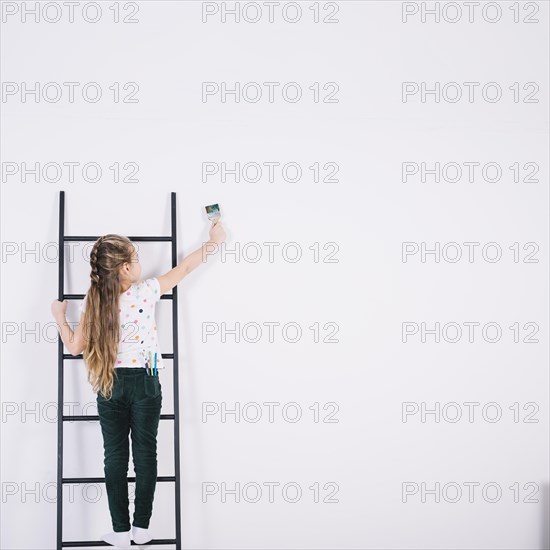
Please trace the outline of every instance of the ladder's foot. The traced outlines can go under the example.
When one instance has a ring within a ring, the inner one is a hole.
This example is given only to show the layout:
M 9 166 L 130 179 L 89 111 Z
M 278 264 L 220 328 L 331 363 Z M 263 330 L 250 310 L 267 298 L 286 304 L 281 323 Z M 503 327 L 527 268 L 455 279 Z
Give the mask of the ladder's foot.
M 135 543 L 140 544 L 144 544 L 150 542 L 154 538 L 152 533 L 150 529 L 146 529 L 134 526 L 132 526 L 132 537 Z
M 131 549 L 131 538 L 130 536 L 131 530 L 124 532 L 115 532 L 113 531 L 103 535 L 100 539 L 115 547 L 121 549 Z

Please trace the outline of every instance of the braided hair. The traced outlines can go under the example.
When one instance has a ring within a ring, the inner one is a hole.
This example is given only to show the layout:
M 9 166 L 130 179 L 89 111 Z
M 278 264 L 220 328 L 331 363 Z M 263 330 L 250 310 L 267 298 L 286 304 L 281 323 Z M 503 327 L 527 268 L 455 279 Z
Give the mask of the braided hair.
M 115 365 L 120 335 L 119 301 L 122 288 L 119 273 L 124 264 L 134 261 L 135 246 L 127 237 L 115 234 L 107 234 L 100 237 L 94 244 L 90 253 L 90 274 L 91 284 L 86 296 L 86 306 L 83 317 L 85 340 L 85 348 L 83 352 L 83 358 L 86 365 L 89 383 L 93 385 L 93 390 L 99 392 L 107 399 L 111 398 L 115 372 Z

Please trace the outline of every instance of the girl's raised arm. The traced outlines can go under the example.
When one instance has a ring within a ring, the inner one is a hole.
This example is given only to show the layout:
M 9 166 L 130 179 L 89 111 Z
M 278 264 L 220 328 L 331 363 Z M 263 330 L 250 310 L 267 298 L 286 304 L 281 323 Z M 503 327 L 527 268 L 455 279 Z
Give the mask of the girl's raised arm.
M 167 292 L 177 285 L 182 279 L 202 263 L 206 262 L 208 258 L 217 252 L 221 243 L 225 240 L 226 234 L 221 222 L 213 224 L 210 230 L 210 240 L 206 242 L 199 248 L 187 256 L 175 267 L 165 274 L 157 277 L 160 284 L 160 293 L 161 295 Z

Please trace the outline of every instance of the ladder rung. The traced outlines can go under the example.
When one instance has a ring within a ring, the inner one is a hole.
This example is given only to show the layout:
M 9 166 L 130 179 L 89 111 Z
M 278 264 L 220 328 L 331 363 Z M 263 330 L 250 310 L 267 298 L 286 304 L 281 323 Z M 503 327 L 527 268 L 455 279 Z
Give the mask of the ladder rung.
M 173 239 L 169 236 L 127 236 L 131 241 L 152 242 L 171 242 Z M 64 241 L 78 241 L 82 242 L 87 241 L 97 241 L 101 236 L 69 236 L 65 235 L 63 238 Z
M 80 354 L 76 355 L 69 354 L 65 354 L 65 352 L 63 355 L 63 359 L 67 359 L 71 360 L 82 359 L 84 355 Z M 162 353 L 160 357 L 168 359 L 173 359 L 174 357 L 173 353 Z
M 84 299 L 85 295 L 86 294 L 64 294 L 62 299 L 73 300 L 80 300 Z M 171 300 L 173 300 L 173 294 L 163 294 L 160 299 Z
M 67 415 L 62 417 L 62 421 L 95 421 L 99 420 L 99 415 Z M 160 414 L 160 420 L 175 420 L 175 415 L 173 414 Z
M 108 543 L 103 541 L 64 541 L 61 543 L 63 547 L 82 547 L 105 546 L 112 546 Z M 154 539 L 147 543 L 147 545 L 164 544 L 176 544 L 176 539 Z M 132 546 L 140 546 L 132 540 L 131 543 Z
M 105 477 L 79 477 L 77 478 L 63 478 L 61 483 L 68 483 L 66 484 L 77 483 L 105 483 Z M 175 476 L 157 476 L 157 482 L 172 482 L 176 480 Z M 136 478 L 134 477 L 128 477 L 128 482 L 135 482 Z

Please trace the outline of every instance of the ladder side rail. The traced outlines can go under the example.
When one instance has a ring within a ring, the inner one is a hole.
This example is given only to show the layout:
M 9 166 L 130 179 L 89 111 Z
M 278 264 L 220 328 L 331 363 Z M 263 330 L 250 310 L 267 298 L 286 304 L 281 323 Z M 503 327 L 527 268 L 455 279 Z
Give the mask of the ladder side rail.
M 180 467 L 179 414 L 179 366 L 178 343 L 178 289 L 176 284 L 173 288 L 172 312 L 173 326 L 173 389 L 174 411 L 174 464 L 175 486 L 175 516 L 176 538 L 176 548 L 181 548 L 181 521 L 180 498 Z M 177 266 L 177 231 L 176 208 L 176 193 L 171 191 L 171 230 L 172 268 Z
M 63 495 L 63 485 L 62 481 L 63 471 L 63 421 L 64 399 L 63 362 L 63 352 L 64 345 L 60 334 L 58 334 L 58 398 L 57 431 L 57 528 L 57 550 L 61 550 L 62 546 L 62 519 L 63 509 L 62 505 Z M 65 192 L 61 190 L 59 196 L 59 245 L 58 299 L 64 301 L 64 234 L 65 204 Z

